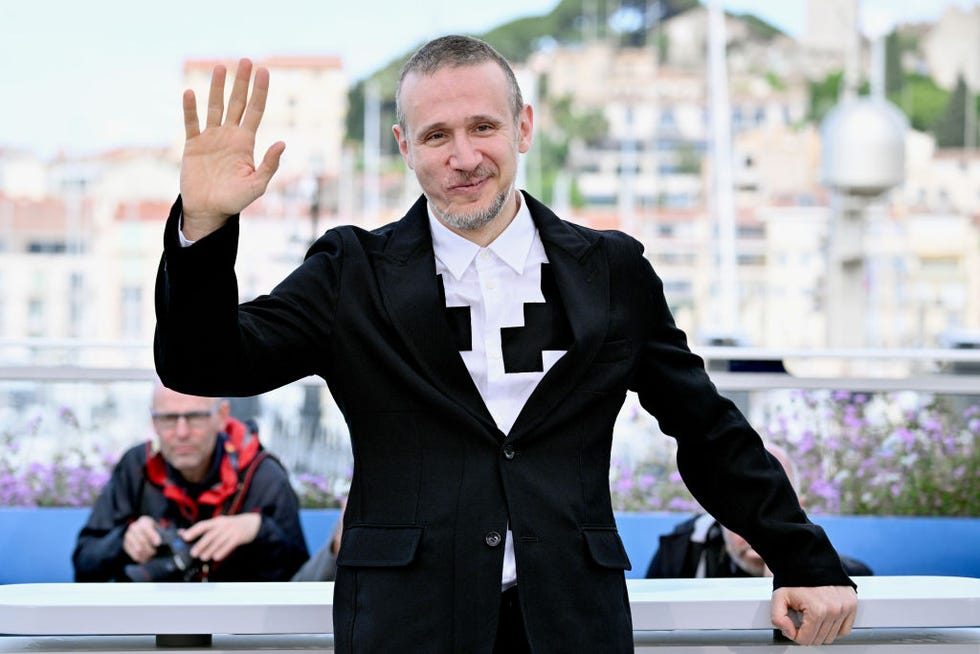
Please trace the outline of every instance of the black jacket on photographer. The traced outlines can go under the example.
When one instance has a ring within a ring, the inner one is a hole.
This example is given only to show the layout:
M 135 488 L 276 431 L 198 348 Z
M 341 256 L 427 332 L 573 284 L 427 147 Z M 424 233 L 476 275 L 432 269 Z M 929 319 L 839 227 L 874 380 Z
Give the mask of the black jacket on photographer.
M 281 464 L 261 448 L 255 430 L 232 418 L 219 436 L 209 472 L 203 483 L 191 484 L 167 463 L 151 441 L 129 449 L 115 466 L 110 480 L 100 493 L 87 522 L 80 532 L 72 558 L 77 582 L 130 581 L 124 569 L 135 562 L 123 550 L 123 538 L 128 525 L 143 515 L 148 515 L 163 525 L 181 528 L 218 515 L 258 512 L 262 515 L 260 530 L 253 541 L 239 547 L 223 561 L 195 566 L 191 575 L 174 574 L 165 581 L 183 581 L 185 576 L 197 581 L 288 581 L 309 556 L 299 518 L 298 499 Z M 158 556 L 168 556 L 167 548 L 162 546 Z

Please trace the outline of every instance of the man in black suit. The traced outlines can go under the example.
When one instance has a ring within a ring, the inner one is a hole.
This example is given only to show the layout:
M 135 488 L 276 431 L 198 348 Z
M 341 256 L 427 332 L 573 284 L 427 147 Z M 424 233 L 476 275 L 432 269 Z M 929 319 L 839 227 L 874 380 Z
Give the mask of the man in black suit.
M 355 461 L 335 582 L 334 623 L 337 652 L 633 651 L 625 571 L 630 567 L 611 509 L 608 476 L 613 425 L 628 390 L 636 391 L 643 405 L 678 442 L 678 466 L 700 503 L 755 544 L 774 570 L 773 622 L 798 643 L 825 643 L 849 632 L 857 609 L 855 588 L 822 530 L 808 521 L 783 473 L 733 404 L 718 394 L 669 313 L 661 283 L 635 240 L 619 232 L 598 232 L 567 223 L 514 185 L 518 156 L 531 146 L 533 116 L 505 59 L 480 40 L 450 35 L 425 44 L 407 63 L 397 86 L 395 139 L 425 193 L 401 220 L 370 232 L 348 226 L 328 231 L 311 247 L 304 262 L 269 294 L 239 305 L 234 270 L 240 212 L 264 192 L 286 145 L 277 141 L 255 166 L 253 144 L 268 93 L 269 71 L 259 68 L 249 91 L 252 63 L 241 59 L 226 109 L 223 99 L 225 69 L 215 67 L 203 132 L 192 91 L 184 94 L 186 140 L 179 198 L 167 223 L 157 289 L 156 365 L 165 383 L 186 392 L 252 396 L 312 374 L 323 377 L 349 424 Z M 802 611 L 802 626 L 794 626 L 788 609 Z

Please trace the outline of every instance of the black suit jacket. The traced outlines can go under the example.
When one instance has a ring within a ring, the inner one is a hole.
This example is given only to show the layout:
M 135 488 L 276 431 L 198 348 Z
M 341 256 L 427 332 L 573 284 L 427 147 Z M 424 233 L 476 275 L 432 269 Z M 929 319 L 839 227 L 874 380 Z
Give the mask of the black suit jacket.
M 330 230 L 311 247 L 304 262 L 267 296 L 239 305 L 234 270 L 239 218 L 189 248 L 179 248 L 176 231 L 181 208 L 178 200 L 168 221 L 157 289 L 156 366 L 165 384 L 179 391 L 208 395 L 253 395 L 315 373 L 325 379 L 349 426 L 355 464 L 335 585 L 334 618 L 337 651 L 489 652 L 495 637 L 505 530 L 513 529 L 521 607 L 534 651 L 632 651 L 631 621 L 624 572 L 631 565 L 618 534 L 610 500 L 608 473 L 613 425 L 628 390 L 636 391 L 642 404 L 678 442 L 678 463 L 684 479 L 703 506 L 756 543 L 775 572 L 775 585 L 851 584 L 823 531 L 807 521 L 784 474 L 732 403 L 718 394 L 669 313 L 661 283 L 635 240 L 623 233 L 590 230 L 558 219 L 551 211 L 525 193 L 571 324 L 573 343 L 535 389 L 506 438 L 495 425 L 454 345 L 437 281 L 424 197 L 401 220 L 370 232 L 349 226 Z

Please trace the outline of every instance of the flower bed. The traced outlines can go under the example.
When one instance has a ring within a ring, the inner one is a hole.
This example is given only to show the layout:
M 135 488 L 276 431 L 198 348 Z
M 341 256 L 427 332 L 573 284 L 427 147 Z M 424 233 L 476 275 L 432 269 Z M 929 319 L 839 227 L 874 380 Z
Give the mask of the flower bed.
M 785 448 L 797 466 L 799 493 L 809 513 L 815 514 L 977 517 L 980 511 L 980 405 L 966 403 L 960 398 L 936 397 L 913 393 L 866 394 L 842 392 L 794 392 L 770 407 L 757 427 L 766 439 Z M 614 461 L 610 477 L 614 509 L 621 511 L 700 511 L 699 507 L 684 486 L 677 471 L 673 447 L 667 447 L 660 457 L 630 467 Z
M 771 405 L 757 426 L 766 438 L 786 448 L 798 467 L 799 491 L 808 512 L 817 514 L 950 516 L 971 517 L 980 515 L 980 406 L 953 398 L 939 398 L 913 393 L 867 394 L 828 392 L 793 392 Z M 87 506 L 93 503 L 121 452 L 106 452 L 89 438 L 76 438 L 81 430 L 72 412 L 63 409 L 32 421 L 20 430 L 0 431 L 0 506 Z M 614 460 L 609 479 L 615 511 L 697 512 L 698 506 L 677 474 L 671 439 L 657 457 L 628 466 Z M 349 478 L 325 478 L 310 472 L 293 472 L 292 477 L 303 508 L 336 508 L 349 484 Z M 60 442 L 73 444 L 46 455 L 44 464 L 26 456 L 21 446 L 35 437 L 41 428 L 65 432 Z

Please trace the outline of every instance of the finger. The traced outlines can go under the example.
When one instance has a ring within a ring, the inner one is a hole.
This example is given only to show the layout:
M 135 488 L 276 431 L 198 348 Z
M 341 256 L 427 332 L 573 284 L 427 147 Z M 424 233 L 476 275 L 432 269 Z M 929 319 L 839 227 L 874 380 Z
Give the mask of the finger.
M 851 633 L 856 617 L 856 610 L 852 610 L 844 617 L 839 630 L 839 636 L 846 636 Z
M 833 617 L 834 618 L 827 637 L 824 641 L 828 644 L 832 643 L 836 638 L 847 636 L 850 632 L 854 621 L 856 610 L 856 603 L 848 601 L 851 598 L 847 598 L 844 602 L 838 605 Z M 849 588 L 847 592 L 851 592 Z
M 779 589 L 773 593 L 771 601 L 771 621 L 774 626 L 781 631 L 784 636 L 791 639 L 795 639 L 797 628 L 793 621 L 789 615 L 789 607 L 786 598 L 786 591 Z
M 227 530 L 212 530 L 203 540 L 203 545 L 201 553 L 199 557 L 203 560 L 216 561 L 222 561 L 234 547 L 234 543 L 230 534 Z
M 244 58 L 239 61 L 233 86 L 229 100 L 227 112 L 225 120 L 225 124 L 239 124 L 245 109 L 249 83 L 251 76 L 252 63 L 249 59 Z
M 224 90 L 226 74 L 226 68 L 222 65 L 216 65 L 213 69 L 208 101 L 208 109 L 206 127 L 215 127 L 220 126 L 224 108 Z
M 285 149 L 285 142 L 278 141 L 270 146 L 266 152 L 261 163 L 256 169 L 256 175 L 260 181 L 263 187 L 267 186 L 273 176 L 279 167 L 281 156 Z
M 816 621 L 814 632 L 814 636 L 810 643 L 816 645 L 832 642 L 833 638 L 832 630 L 835 620 L 829 616 L 826 615 Z
M 193 557 L 206 561 L 210 560 L 211 544 L 214 538 L 214 531 L 208 531 L 198 538 L 191 548 L 190 552 Z
M 270 76 L 268 69 L 261 67 L 256 70 L 251 97 L 248 102 L 248 107 L 243 120 L 242 125 L 251 131 L 256 132 L 264 114 L 268 92 Z M 236 87 L 238 81 L 236 78 Z
M 814 643 L 819 625 L 817 620 L 808 612 L 804 612 L 803 622 L 796 631 L 796 635 L 792 639 L 799 644 L 804 645 L 810 645 Z
M 148 523 L 143 523 L 144 527 L 141 531 L 144 541 L 154 550 L 163 544 L 163 539 L 156 527 L 156 523 L 151 521 Z
M 843 615 L 839 615 L 834 619 L 828 621 L 830 624 L 822 644 L 832 644 L 839 635 L 840 630 L 843 620 Z
M 208 526 L 208 521 L 203 521 L 194 524 L 187 528 L 179 531 L 178 534 L 184 541 L 194 541 L 200 538 L 205 532 Z
M 216 561 L 221 561 L 227 557 L 235 547 L 235 543 L 229 534 L 224 534 L 222 538 L 216 540 L 211 549 L 211 558 Z
M 782 616 L 772 618 L 772 624 L 786 637 L 795 641 L 798 635 L 798 630 L 796 626 L 788 616 L 784 615 Z
M 183 109 L 185 133 L 185 137 L 188 139 L 195 137 L 200 133 L 200 126 L 197 111 L 195 93 L 191 90 L 186 90 L 183 95 Z

